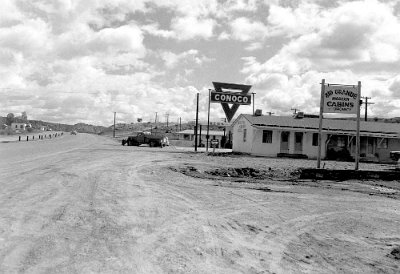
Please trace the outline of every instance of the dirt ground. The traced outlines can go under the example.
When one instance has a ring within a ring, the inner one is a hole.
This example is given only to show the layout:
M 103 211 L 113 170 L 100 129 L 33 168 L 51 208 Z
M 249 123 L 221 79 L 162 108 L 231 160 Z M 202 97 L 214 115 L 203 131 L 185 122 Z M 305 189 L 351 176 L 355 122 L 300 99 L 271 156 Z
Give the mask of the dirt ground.
M 173 148 L 123 147 L 120 143 L 109 138 L 85 134 L 65 135 L 55 139 L 20 143 L 0 143 L 0 273 L 400 273 L 400 181 L 324 181 L 298 180 L 298 167 L 315 167 L 316 161 L 267 158 L 220 154 L 215 156 L 184 151 Z M 354 163 L 324 162 L 326 168 L 354 168 Z M 360 169 L 380 170 L 394 167 L 361 163 Z

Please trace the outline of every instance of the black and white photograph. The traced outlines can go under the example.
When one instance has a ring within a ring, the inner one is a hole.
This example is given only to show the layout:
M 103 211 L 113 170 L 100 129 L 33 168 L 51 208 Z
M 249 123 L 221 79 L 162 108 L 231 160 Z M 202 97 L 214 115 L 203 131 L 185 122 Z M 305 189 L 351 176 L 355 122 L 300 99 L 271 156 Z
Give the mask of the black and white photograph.
M 4 0 L 0 0 L 0 273 L 110 273 L 155 274 L 172 273 L 249 274 L 400 273 L 400 0 Z

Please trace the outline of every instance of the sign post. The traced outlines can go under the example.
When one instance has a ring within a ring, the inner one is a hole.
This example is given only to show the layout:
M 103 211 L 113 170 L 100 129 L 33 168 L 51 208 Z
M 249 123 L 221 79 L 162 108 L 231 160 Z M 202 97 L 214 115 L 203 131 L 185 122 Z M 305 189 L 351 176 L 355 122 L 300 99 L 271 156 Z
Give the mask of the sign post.
M 198 133 L 198 117 L 199 101 L 199 93 L 197 93 L 196 98 L 196 113 L 195 130 L 195 151 L 197 152 Z
M 211 144 L 213 148 L 213 155 L 215 153 L 215 149 L 219 142 L 218 140 L 214 139 L 212 141 L 211 139 Z
M 356 146 L 355 165 L 355 170 L 358 170 L 359 168 L 359 163 L 360 145 L 360 109 L 361 91 L 361 83 L 362 82 L 358 81 L 358 85 L 357 87 L 358 91 L 357 110 L 357 125 L 356 142 Z M 367 108 L 367 105 L 366 106 Z
M 361 87 L 361 81 L 358 82 L 358 86 L 352 85 L 329 84 L 325 84 L 325 79 L 322 79 L 321 88 L 320 111 L 319 122 L 318 145 L 318 149 L 317 168 L 320 168 L 321 157 L 322 135 L 323 113 L 357 114 L 356 143 L 355 166 L 355 170 L 358 170 L 359 159 L 360 145 L 360 138 L 359 134 L 360 128 L 360 109 Z
M 321 88 L 320 110 L 319 117 L 319 123 L 318 142 L 318 149 L 317 164 L 317 168 L 320 168 L 321 158 L 321 151 L 322 133 L 323 114 L 324 97 L 325 81 L 325 79 L 322 79 Z

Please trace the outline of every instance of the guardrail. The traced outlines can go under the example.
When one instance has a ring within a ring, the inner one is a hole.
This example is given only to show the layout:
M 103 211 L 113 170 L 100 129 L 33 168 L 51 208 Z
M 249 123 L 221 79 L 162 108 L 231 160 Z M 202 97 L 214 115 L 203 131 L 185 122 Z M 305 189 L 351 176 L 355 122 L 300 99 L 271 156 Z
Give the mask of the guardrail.
M 36 141 L 48 139 L 53 139 L 63 135 L 67 132 L 63 132 L 59 131 L 61 132 L 39 132 L 27 134 L 15 135 L 0 135 L 0 143 L 21 142 L 32 141 Z
M 64 132 L 55 132 L 57 133 L 41 134 L 37 135 L 38 139 L 36 139 L 36 140 L 40 140 L 49 139 L 55 138 L 63 135 Z M 35 139 L 35 135 L 32 135 L 30 139 L 29 140 L 29 135 L 26 135 L 26 141 L 32 140 L 31 141 L 35 140 Z M 21 140 L 25 138 L 21 138 L 21 134 L 18 138 L 18 141 L 23 141 Z

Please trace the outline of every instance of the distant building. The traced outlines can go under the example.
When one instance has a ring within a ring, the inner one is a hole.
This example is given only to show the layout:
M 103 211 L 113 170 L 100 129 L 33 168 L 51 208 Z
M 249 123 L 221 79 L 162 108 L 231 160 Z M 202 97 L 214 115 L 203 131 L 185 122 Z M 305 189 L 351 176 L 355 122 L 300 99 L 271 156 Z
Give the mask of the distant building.
M 24 131 L 28 125 L 26 123 L 14 122 L 12 123 L 11 124 L 11 129 L 16 130 Z
M 232 124 L 233 151 L 236 152 L 248 153 L 254 155 L 274 157 L 296 157 L 316 159 L 318 155 L 318 142 L 319 118 L 271 116 L 257 116 L 241 114 Z M 400 150 L 400 124 L 372 122 L 368 122 L 360 121 L 360 161 L 383 162 L 391 162 L 389 153 L 393 150 Z M 356 148 L 356 120 L 323 119 L 321 157 L 322 159 L 343 160 L 350 160 L 354 159 Z
M 178 139 L 182 142 L 179 142 L 180 146 L 195 146 L 195 132 L 192 128 L 191 130 L 185 130 L 178 132 L 177 131 Z M 226 139 L 225 131 L 220 131 L 210 130 L 209 133 L 209 142 L 214 139 L 219 140 L 218 147 L 221 147 Z M 200 133 L 200 128 L 197 133 L 198 135 L 198 146 L 206 146 L 207 138 L 206 140 L 207 131 L 207 127 L 203 127 Z M 210 143 L 208 147 L 211 147 Z

